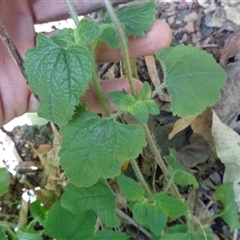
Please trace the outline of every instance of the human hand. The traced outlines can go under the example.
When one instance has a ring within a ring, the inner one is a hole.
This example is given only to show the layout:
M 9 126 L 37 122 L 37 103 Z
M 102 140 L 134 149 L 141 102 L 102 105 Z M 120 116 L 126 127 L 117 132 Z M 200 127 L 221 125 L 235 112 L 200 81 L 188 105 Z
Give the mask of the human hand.
M 68 17 L 67 8 L 64 2 L 59 2 L 56 6 L 56 1 L 43 1 L 39 0 L 33 1 L 29 0 L 17 1 L 0 0 L 0 21 L 5 27 L 11 39 L 16 46 L 23 58 L 26 50 L 35 46 L 35 39 L 34 24 L 63 19 Z M 25 113 L 31 111 L 37 111 L 39 103 L 35 98 L 20 71 L 9 53 L 0 40 L 0 127 L 12 119 Z M 167 24 L 161 21 L 156 21 L 152 29 L 147 33 L 145 38 L 141 38 L 131 39 L 129 49 L 130 57 L 136 57 L 153 54 L 158 49 L 168 46 L 171 41 L 171 32 Z M 99 49 L 96 60 L 100 63 L 117 61 L 121 59 L 121 54 L 119 50 L 113 50 L 104 43 Z M 124 79 L 101 81 L 102 88 L 105 95 L 115 90 L 129 89 L 128 82 Z M 79 14 L 84 14 L 98 9 L 104 5 L 99 1 L 95 2 L 87 1 L 78 1 L 76 8 Z M 97 112 L 101 112 L 101 107 L 95 94 L 92 88 L 87 93 L 84 99 L 88 108 Z M 135 86 L 139 89 L 141 85 L 140 81 L 135 80 Z

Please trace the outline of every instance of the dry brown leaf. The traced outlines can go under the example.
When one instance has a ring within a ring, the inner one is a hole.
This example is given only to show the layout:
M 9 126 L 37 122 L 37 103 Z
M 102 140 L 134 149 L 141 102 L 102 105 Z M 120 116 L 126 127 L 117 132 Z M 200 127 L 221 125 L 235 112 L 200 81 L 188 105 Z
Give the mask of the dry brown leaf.
M 170 139 L 171 139 L 178 133 L 189 126 L 196 117 L 197 116 L 187 116 L 186 118 L 180 119 L 175 122 L 172 132 L 171 132 L 168 137 L 170 141 Z
M 33 148 L 33 147 L 31 144 L 31 148 L 32 147 L 34 151 L 33 159 L 34 157 L 34 159 L 38 157 L 40 155 L 48 152 L 52 149 L 52 145 L 48 144 L 41 144 L 37 149 Z
M 225 170 L 223 178 L 223 182 L 233 182 L 235 196 L 235 200 L 238 206 L 238 210 L 240 211 L 240 184 L 239 186 L 240 178 L 240 136 L 236 132 L 226 125 L 222 123 L 214 111 L 213 111 L 212 134 L 215 141 L 217 154 L 220 159 L 225 166 Z
M 211 132 L 212 122 L 212 110 L 209 106 L 203 113 L 197 116 L 195 120 L 191 123 L 191 127 L 194 133 L 201 134 L 206 141 L 211 149 L 213 153 L 216 153 L 215 144 L 214 139 Z
M 155 88 L 156 88 L 160 87 L 161 83 L 159 78 L 157 70 L 154 56 L 150 55 L 152 56 L 145 56 L 145 60 L 149 75 L 152 82 Z M 165 102 L 170 102 L 171 100 L 169 95 L 163 92 L 159 92 L 158 97 L 159 95 L 160 100 L 164 101 Z
M 228 59 L 234 57 L 236 55 L 237 49 L 240 45 L 240 30 L 238 30 L 230 35 L 227 39 L 225 45 L 221 50 L 220 55 L 220 59 L 219 61 L 221 65 L 226 65 L 226 64 L 228 61 Z

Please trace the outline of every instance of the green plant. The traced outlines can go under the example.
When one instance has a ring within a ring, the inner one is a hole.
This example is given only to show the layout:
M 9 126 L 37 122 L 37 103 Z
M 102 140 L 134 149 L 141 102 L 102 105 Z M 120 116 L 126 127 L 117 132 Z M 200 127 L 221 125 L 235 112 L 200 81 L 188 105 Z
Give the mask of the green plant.
M 65 188 L 60 202 L 54 203 L 45 220 L 45 210 L 40 219 L 38 214 L 36 220 L 41 222 L 47 235 L 57 239 L 129 239 L 127 235 L 111 229 L 120 225 L 120 221 L 116 214 L 115 201 L 118 197 L 125 197 L 136 222 L 150 230 L 153 239 L 211 239 L 211 231 L 203 227 L 201 223 L 196 223 L 194 217 L 178 191 L 177 185 L 183 186 L 190 185 L 198 189 L 198 183 L 193 175 L 188 172 L 176 161 L 175 150 L 171 148 L 170 155 L 163 160 L 156 145 L 147 123 L 149 115 L 159 114 L 159 109 L 153 98 L 162 88 L 167 88 L 172 101 L 172 113 L 181 117 L 200 114 L 207 106 L 213 105 L 220 97 L 219 89 L 223 86 L 226 79 L 226 74 L 210 55 L 205 52 L 191 46 L 184 46 L 170 47 L 156 52 L 155 57 L 161 64 L 164 74 L 164 82 L 159 89 L 152 92 L 150 85 L 145 82 L 138 93 L 135 88 L 132 76 L 127 46 L 128 42 L 127 36 L 144 36 L 144 32 L 150 29 L 156 12 L 154 0 L 145 1 L 139 4 L 137 1 L 126 7 L 122 7 L 114 11 L 109 1 L 105 0 L 107 12 L 103 12 L 98 23 L 85 19 L 78 22 L 75 12 L 70 1 L 67 1 L 76 24 L 76 29 L 67 29 L 61 30 L 49 38 L 42 34 L 37 34 L 37 48 L 28 50 L 24 65 L 30 87 L 40 100 L 38 115 L 59 125 L 62 138 L 62 146 L 59 154 L 60 158 L 60 164 L 65 172 L 69 182 Z M 95 55 L 99 46 L 103 42 L 108 44 L 113 48 L 122 49 L 124 61 L 131 92 L 119 91 L 109 93 L 109 99 L 118 106 L 119 110 L 112 114 L 103 95 L 96 72 Z M 165 177 L 166 185 L 162 192 L 153 193 L 145 181 L 135 159 L 148 144 Z M 91 81 L 107 116 L 102 117 L 86 109 L 84 102 L 78 102 L 89 87 Z M 137 177 L 138 182 L 121 174 L 121 166 L 128 158 Z M 126 111 L 131 114 L 138 120 L 139 124 L 124 124 L 117 121 L 117 117 Z M 123 196 L 114 193 L 106 179 L 116 177 Z M 167 227 L 168 218 L 175 219 L 185 215 L 186 226 L 178 225 L 171 227 Z M 223 202 L 225 210 L 235 202 L 229 198 L 224 201 L 220 194 L 227 189 L 220 188 L 216 192 L 216 199 Z M 239 226 L 236 219 L 232 223 L 226 211 L 219 215 L 229 224 L 232 230 Z M 95 229 L 97 215 L 100 219 L 103 227 Z

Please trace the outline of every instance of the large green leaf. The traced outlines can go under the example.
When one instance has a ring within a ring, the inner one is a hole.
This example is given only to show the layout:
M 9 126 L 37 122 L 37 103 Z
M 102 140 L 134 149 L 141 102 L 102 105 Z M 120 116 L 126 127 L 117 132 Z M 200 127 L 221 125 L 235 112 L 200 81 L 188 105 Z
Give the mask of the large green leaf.
M 172 113 L 184 118 L 189 115 L 196 115 L 202 112 L 207 106 L 211 106 L 220 99 L 220 88 L 222 88 L 227 78 L 227 75 L 223 69 L 216 62 L 210 54 L 195 47 L 191 46 L 180 46 L 174 47 L 170 47 L 160 50 L 156 54 L 157 58 L 161 63 L 164 73 L 165 82 L 172 101 L 171 106 Z
M 120 222 L 116 215 L 115 206 L 115 201 L 116 197 L 112 191 L 109 187 L 106 181 L 101 178 L 97 183 L 88 188 L 79 188 L 74 185 L 70 184 L 67 185 L 61 201 L 62 206 L 74 213 L 80 213 L 90 209 L 96 212 L 97 215 L 101 218 L 102 222 L 112 228 L 118 226 Z
M 60 152 L 60 163 L 63 167 L 70 182 L 79 187 L 88 187 L 97 182 L 100 177 L 107 178 L 111 178 L 120 174 L 121 170 L 121 166 L 124 161 L 129 159 L 136 158 L 142 150 L 142 147 L 146 145 L 146 142 L 144 136 L 144 132 L 140 126 L 136 125 L 125 125 L 118 122 L 112 118 L 103 119 L 82 107 L 79 107 L 76 114 L 67 126 L 63 126 L 61 129 L 61 133 L 63 137 L 62 142 L 62 148 Z
M 233 186 L 233 183 L 223 183 L 225 184 L 219 186 L 214 193 L 213 198 L 215 200 L 219 201 L 223 204 L 223 208 L 220 213 L 221 214 L 220 217 L 229 225 L 230 229 L 230 231 L 232 231 L 240 228 L 240 224 L 239 220 L 238 213 L 235 201 Z
M 72 45 L 65 49 L 57 46 L 53 41 L 42 34 L 38 34 L 37 40 L 38 44 L 36 48 L 28 50 L 26 54 L 26 59 L 24 65 L 28 78 L 28 82 L 33 92 L 39 96 L 40 104 L 38 111 L 39 116 L 43 117 L 58 124 L 63 125 L 67 123 L 71 118 L 74 112 L 75 106 L 79 104 L 80 97 L 85 94 L 89 84 L 89 80 L 91 76 L 92 69 L 94 68 L 94 62 L 92 54 L 87 47 L 79 45 Z
M 145 34 L 144 32 L 148 30 L 152 27 L 152 23 L 155 19 L 156 9 L 156 4 L 154 0 L 150 0 L 146 1 L 134 1 L 127 5 L 117 9 L 116 14 L 123 28 L 128 35 L 131 35 L 135 37 L 140 36 L 144 36 Z M 107 15 L 103 21 L 103 22 L 107 23 L 111 23 L 110 17 Z
M 141 202 L 144 200 L 145 192 L 144 190 L 137 182 L 130 178 L 125 176 L 126 175 L 121 174 L 117 179 L 118 184 L 121 190 L 128 200 L 134 201 L 138 201 Z
M 7 168 L 0 168 L 0 195 L 1 195 L 7 192 L 10 182 L 10 177 L 9 172 L 5 169 Z
M 47 235 L 58 240 L 81 239 L 91 239 L 96 221 L 96 217 L 93 211 L 87 211 L 80 213 L 75 214 L 66 209 L 61 206 L 59 201 L 52 206 L 44 223 L 44 229 Z
M 129 238 L 129 236 L 121 232 L 108 230 L 99 230 L 101 231 L 97 231 L 93 237 L 90 239 L 95 240 L 128 240 Z
M 172 196 L 162 193 L 155 193 L 157 194 L 153 194 L 153 199 L 157 201 L 156 205 L 157 205 L 166 212 L 169 217 L 175 218 L 179 217 L 183 215 L 187 212 L 188 208 L 188 207 L 186 204 Z

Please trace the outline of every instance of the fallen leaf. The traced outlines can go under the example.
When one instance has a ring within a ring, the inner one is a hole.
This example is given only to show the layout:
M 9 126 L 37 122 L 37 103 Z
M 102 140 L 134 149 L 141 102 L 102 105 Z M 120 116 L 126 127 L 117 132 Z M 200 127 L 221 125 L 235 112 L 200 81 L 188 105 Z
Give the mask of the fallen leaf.
M 211 149 L 213 153 L 216 153 L 215 144 L 214 139 L 211 132 L 212 122 L 212 110 L 209 106 L 203 113 L 197 116 L 191 124 L 191 127 L 194 133 L 199 134 L 205 139 Z
M 217 154 L 221 161 L 225 166 L 225 170 L 223 178 L 223 182 L 225 183 L 229 182 L 233 182 L 234 188 L 235 197 L 235 201 L 238 205 L 238 209 L 240 212 L 240 184 L 239 186 L 240 178 L 240 136 L 233 130 L 224 124 L 223 124 L 214 111 L 213 111 L 212 134 L 214 138 L 216 146 L 216 150 Z
M 173 130 L 171 132 L 168 137 L 169 141 L 171 139 L 178 133 L 189 126 L 193 121 L 196 117 L 197 116 L 187 116 L 187 117 L 180 119 L 176 121 L 173 127 Z
M 229 36 L 226 41 L 224 47 L 221 49 L 220 54 L 220 59 L 219 61 L 221 65 L 226 65 L 226 64 L 230 58 L 235 57 L 237 50 L 240 45 L 240 30 L 239 30 L 229 35 Z
M 159 86 L 160 88 L 161 83 L 157 70 L 154 56 L 150 55 L 152 56 L 145 56 L 145 60 L 149 75 L 152 82 L 156 90 Z M 169 95 L 163 92 L 159 92 L 158 95 L 160 99 L 161 100 L 166 102 L 170 102 L 171 100 Z

